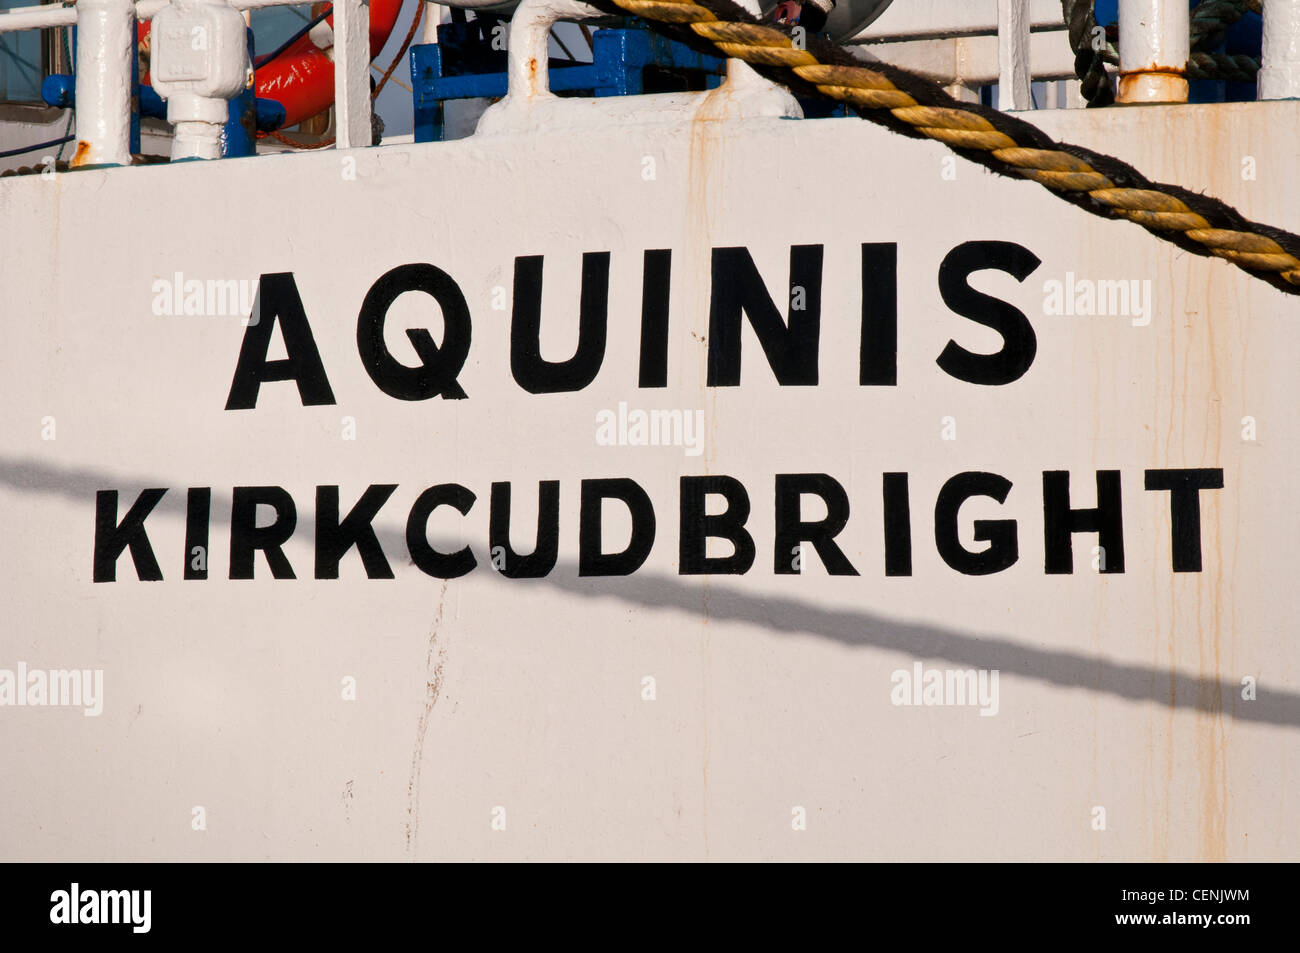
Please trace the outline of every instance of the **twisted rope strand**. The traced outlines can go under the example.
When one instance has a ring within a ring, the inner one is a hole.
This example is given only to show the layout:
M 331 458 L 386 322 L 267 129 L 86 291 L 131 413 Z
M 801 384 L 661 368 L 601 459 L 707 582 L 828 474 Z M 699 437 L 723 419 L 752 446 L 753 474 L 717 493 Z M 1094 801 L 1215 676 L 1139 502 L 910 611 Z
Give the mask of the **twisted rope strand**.
M 1115 101 L 1109 75 L 1106 70 L 1106 64 L 1118 65 L 1118 54 L 1105 38 L 1104 29 L 1101 35 L 1101 49 L 1095 49 L 1099 26 L 1095 18 L 1095 0 L 1062 0 L 1062 11 L 1071 47 L 1075 53 L 1075 73 L 1080 82 L 1080 92 L 1090 106 L 1097 107 L 1109 105 Z
M 1292 294 L 1300 294 L 1300 236 L 1250 221 L 1219 200 L 1172 185 L 1151 182 L 1122 160 L 1073 145 L 1060 143 L 1018 117 L 975 104 L 958 102 L 935 84 L 905 70 L 879 63 L 866 67 L 845 50 L 815 35 L 797 47 L 787 27 L 762 23 L 728 0 L 594 0 L 594 5 L 612 12 L 630 13 L 650 21 L 657 30 L 696 48 L 742 59 L 766 77 L 805 95 L 820 95 L 851 105 L 862 117 L 907 136 L 942 141 L 960 155 L 1003 175 L 1025 177 L 1040 183 L 1064 199 L 1100 217 L 1130 219 L 1160 237 L 1196 254 L 1223 258 L 1270 285 Z
M 1262 0 L 1202 0 L 1192 11 L 1190 21 L 1191 50 L 1208 52 L 1222 42 L 1227 29 L 1243 17 L 1248 10 L 1258 14 L 1262 12 Z
M 1195 51 L 1190 54 L 1186 69 L 1186 78 L 1196 80 L 1222 80 L 1236 82 L 1255 82 L 1260 65 L 1258 61 L 1252 57 L 1244 54 L 1231 54 L 1216 52 L 1203 52 Z

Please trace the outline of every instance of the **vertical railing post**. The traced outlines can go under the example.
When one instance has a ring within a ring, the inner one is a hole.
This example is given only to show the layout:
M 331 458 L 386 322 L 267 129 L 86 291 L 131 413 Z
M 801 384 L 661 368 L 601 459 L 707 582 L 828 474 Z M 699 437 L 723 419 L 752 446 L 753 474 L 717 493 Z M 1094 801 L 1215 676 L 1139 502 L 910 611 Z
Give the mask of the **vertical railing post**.
M 369 0 L 335 0 L 333 8 L 336 127 L 336 148 L 354 148 L 372 145 L 370 83 Z
M 1267 0 L 1263 7 L 1263 35 L 1261 65 L 1257 78 L 1257 99 L 1300 99 L 1300 0 Z
M 1029 0 L 997 0 L 999 67 L 998 108 L 1003 111 L 1032 109 L 1029 54 L 1030 25 Z
M 136 20 L 133 0 L 79 0 L 77 7 L 76 73 L 75 88 L 77 146 L 71 163 L 73 167 L 96 165 L 131 165 L 130 143 L 132 84 L 132 70 L 136 55 Z

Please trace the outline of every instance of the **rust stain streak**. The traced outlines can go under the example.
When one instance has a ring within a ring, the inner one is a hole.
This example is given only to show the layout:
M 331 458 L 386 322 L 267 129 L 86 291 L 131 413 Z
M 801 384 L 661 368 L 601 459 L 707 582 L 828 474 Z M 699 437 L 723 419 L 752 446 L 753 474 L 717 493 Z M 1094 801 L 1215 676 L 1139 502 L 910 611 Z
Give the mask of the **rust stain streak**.
M 1186 69 L 1170 66 L 1158 65 L 1153 63 L 1148 65 L 1133 69 L 1119 71 L 1119 76 L 1123 77 L 1138 76 L 1154 73 L 1178 76 L 1186 76 Z
M 88 159 L 91 148 L 91 144 L 85 140 L 78 140 L 72 160 L 70 162 L 70 167 L 77 168 L 83 165 Z
M 725 157 L 718 122 L 725 118 L 731 89 L 725 81 L 721 86 L 706 95 L 691 120 L 689 143 L 686 199 L 683 222 L 686 254 L 694 273 L 696 293 L 692 323 L 707 328 L 711 287 L 712 221 L 721 206 L 720 191 L 724 186 Z M 705 859 L 709 859 L 709 775 L 711 755 L 711 741 L 709 732 L 711 644 L 711 583 L 705 577 L 701 582 L 702 613 L 700 631 L 701 749 L 701 833 Z M 708 420 L 709 436 L 703 461 L 706 472 L 712 472 L 717 457 L 717 394 L 707 387 L 707 330 L 705 336 L 697 337 L 701 405 L 709 408 Z

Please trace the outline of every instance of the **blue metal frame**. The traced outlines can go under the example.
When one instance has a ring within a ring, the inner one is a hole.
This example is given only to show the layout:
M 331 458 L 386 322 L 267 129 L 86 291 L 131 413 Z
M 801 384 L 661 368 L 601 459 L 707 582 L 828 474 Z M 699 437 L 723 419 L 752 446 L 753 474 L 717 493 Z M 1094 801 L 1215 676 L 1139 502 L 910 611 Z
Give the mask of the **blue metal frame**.
M 631 25 L 625 28 L 600 29 L 593 34 L 593 63 L 557 66 L 553 60 L 549 72 L 549 88 L 554 92 L 587 92 L 596 97 L 642 94 L 644 90 L 644 70 L 648 67 L 706 74 L 705 86 L 712 89 L 720 83 L 726 62 L 650 32 L 643 26 Z M 438 27 L 438 44 L 416 44 L 410 49 L 415 142 L 441 141 L 444 131 L 443 103 L 450 99 L 497 98 L 506 95 L 508 83 L 505 71 L 461 71 L 451 64 L 463 50 L 472 68 L 504 60 L 470 46 L 484 42 L 460 24 L 448 24 Z
M 256 154 L 256 99 L 254 83 L 228 101 L 228 117 L 225 127 L 222 158 L 251 156 Z M 246 28 L 247 50 L 250 64 L 255 62 L 254 35 L 252 28 Z

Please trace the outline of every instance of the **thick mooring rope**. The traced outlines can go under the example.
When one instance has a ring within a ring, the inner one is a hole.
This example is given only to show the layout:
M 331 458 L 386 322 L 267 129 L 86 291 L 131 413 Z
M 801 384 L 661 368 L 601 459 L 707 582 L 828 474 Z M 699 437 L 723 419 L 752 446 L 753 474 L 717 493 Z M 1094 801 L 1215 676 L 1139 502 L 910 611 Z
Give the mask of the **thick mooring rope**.
M 1075 53 L 1075 73 L 1080 82 L 1080 92 L 1090 107 L 1108 106 L 1114 102 L 1114 96 L 1106 65 L 1119 65 L 1118 55 L 1106 39 L 1104 31 L 1095 20 L 1095 0 L 1062 0 L 1062 11 L 1072 49 Z
M 1226 30 L 1249 11 L 1259 14 L 1262 10 L 1261 0 L 1201 0 L 1191 13 L 1190 28 L 1190 41 L 1191 51 L 1187 67 L 1187 78 L 1249 82 L 1255 82 L 1260 65 L 1257 59 L 1243 54 L 1229 54 L 1218 52 L 1212 49 L 1223 42 Z
M 645 18 L 656 30 L 704 51 L 744 60 L 766 77 L 805 95 L 820 95 L 848 105 L 862 117 L 907 136 L 942 141 L 956 153 L 1001 174 L 1033 179 L 1073 204 L 1104 218 L 1125 218 L 1193 253 L 1224 258 L 1261 280 L 1292 294 L 1300 294 L 1300 236 L 1250 221 L 1219 200 L 1172 185 L 1150 182 L 1132 167 L 1115 158 L 1074 145 L 1057 143 L 1036 127 L 1015 116 L 951 98 L 938 85 L 912 73 L 877 62 L 868 67 L 841 48 L 818 36 L 807 36 L 798 48 L 788 27 L 759 23 L 754 16 L 727 0 L 594 0 L 593 5 L 614 13 L 626 13 Z
M 1251 83 L 1256 81 L 1260 63 L 1250 55 L 1195 51 L 1190 53 L 1186 69 L 1186 78 L 1194 80 L 1207 80 Z
M 1202 0 L 1192 11 L 1190 17 L 1190 37 L 1191 49 L 1195 51 L 1208 51 L 1222 42 L 1227 28 L 1235 23 L 1249 11 L 1259 14 L 1262 10 L 1262 0 Z

